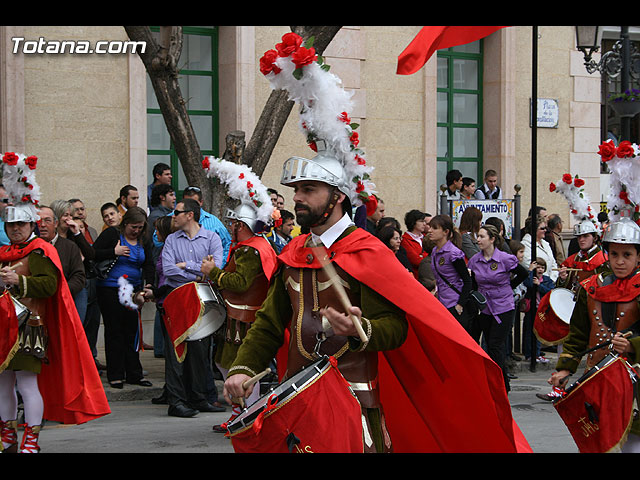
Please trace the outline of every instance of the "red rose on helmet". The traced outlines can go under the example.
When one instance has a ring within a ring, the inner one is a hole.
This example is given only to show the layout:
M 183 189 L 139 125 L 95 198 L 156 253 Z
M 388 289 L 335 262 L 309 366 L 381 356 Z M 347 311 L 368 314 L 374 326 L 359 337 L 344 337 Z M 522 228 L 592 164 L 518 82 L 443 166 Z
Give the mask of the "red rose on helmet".
M 29 168 L 29 169 L 33 170 L 36 168 L 37 160 L 38 160 L 36 156 L 30 156 L 25 159 L 25 163 Z
M 626 191 L 624 190 L 622 190 L 619 194 L 619 198 L 621 199 L 626 203 L 624 204 L 629 204 L 631 203 L 629 199 L 628 200 L 628 195 Z
M 207 169 L 210 167 L 210 162 L 208 158 L 206 157 L 205 157 L 202 162 L 202 168 L 206 170 Z
M 3 157 L 3 162 L 9 165 L 16 165 L 18 160 L 18 156 L 13 152 L 6 152 L 4 156 Z
M 296 67 L 299 68 L 310 64 L 317 60 L 317 56 L 315 52 L 315 48 L 311 48 L 299 47 L 291 56 L 291 58 Z
M 617 151 L 617 156 L 620 158 L 633 157 L 635 152 L 631 142 L 627 141 L 622 141 L 619 145 Z
M 562 179 L 565 183 L 570 184 L 572 183 L 573 179 L 571 175 L 567 173 L 563 175 Z
M 549 191 L 552 192 L 554 192 L 556 189 L 556 185 L 552 182 L 551 182 L 549 187 Z
M 268 50 L 259 61 L 260 65 L 260 70 L 263 75 L 267 75 L 272 72 L 277 75 L 281 70 L 274 62 L 278 57 L 278 53 L 274 50 Z
M 612 141 L 607 141 L 602 143 L 599 147 L 598 155 L 599 154 L 603 162 L 607 162 L 613 158 L 616 152 L 616 147 Z
M 584 180 L 580 178 L 576 178 L 574 181 L 574 185 L 579 188 L 583 186 L 585 184 Z
M 298 49 L 302 43 L 302 38 L 298 34 L 291 32 L 282 35 L 282 42 L 275 45 L 275 47 L 279 56 L 283 57 L 287 57 L 293 53 L 298 50 Z

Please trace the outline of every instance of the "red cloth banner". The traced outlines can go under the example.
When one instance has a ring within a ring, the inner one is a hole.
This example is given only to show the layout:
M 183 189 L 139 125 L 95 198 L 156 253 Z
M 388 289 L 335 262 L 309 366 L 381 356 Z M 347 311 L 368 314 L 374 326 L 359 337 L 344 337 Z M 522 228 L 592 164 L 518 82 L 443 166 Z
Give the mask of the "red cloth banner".
M 166 330 L 172 342 L 176 356 L 179 362 L 184 361 L 187 346 L 185 341 L 190 332 L 201 318 L 204 311 L 204 307 L 197 291 L 197 285 L 194 281 L 178 287 L 168 294 L 163 303 L 163 307 L 165 312 L 164 319 Z
M 402 75 L 410 75 L 416 72 L 423 67 L 436 50 L 448 48 L 474 42 L 491 34 L 498 30 L 507 27 L 501 26 L 424 26 L 413 40 L 398 57 L 397 74 Z

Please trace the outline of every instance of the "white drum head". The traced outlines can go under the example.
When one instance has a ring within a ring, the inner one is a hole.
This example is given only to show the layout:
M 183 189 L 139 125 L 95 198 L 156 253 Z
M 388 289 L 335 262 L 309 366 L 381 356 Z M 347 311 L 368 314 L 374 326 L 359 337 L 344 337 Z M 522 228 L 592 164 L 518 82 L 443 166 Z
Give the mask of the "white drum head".
M 551 308 L 557 317 L 566 324 L 569 324 L 575 306 L 574 293 L 567 289 L 561 288 L 557 288 L 551 291 L 549 301 Z

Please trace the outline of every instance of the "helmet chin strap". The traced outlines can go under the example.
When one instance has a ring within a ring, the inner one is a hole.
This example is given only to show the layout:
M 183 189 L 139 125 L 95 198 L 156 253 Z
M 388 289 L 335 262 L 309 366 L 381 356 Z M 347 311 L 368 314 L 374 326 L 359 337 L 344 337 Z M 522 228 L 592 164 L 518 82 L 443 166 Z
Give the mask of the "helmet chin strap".
M 324 211 L 319 220 L 311 226 L 311 228 L 319 226 L 325 224 L 336 206 L 340 197 L 340 193 L 336 187 L 332 187 L 330 193 L 330 199 L 326 206 Z

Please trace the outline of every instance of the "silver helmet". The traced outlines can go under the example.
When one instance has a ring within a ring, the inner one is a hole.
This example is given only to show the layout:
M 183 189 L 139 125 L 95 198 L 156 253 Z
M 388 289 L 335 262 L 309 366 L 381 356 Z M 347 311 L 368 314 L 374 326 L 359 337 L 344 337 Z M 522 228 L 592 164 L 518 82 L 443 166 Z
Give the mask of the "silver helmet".
M 574 235 L 579 236 L 585 234 L 592 233 L 597 235 L 600 233 L 593 221 L 586 219 L 574 225 Z
M 604 230 L 602 242 L 607 243 L 634 244 L 640 244 L 640 227 L 628 217 L 622 217 L 619 221 L 611 222 Z
M 227 209 L 227 212 L 225 216 L 228 219 L 240 221 L 244 223 L 250 228 L 253 233 L 256 233 L 257 221 L 258 223 L 258 217 L 256 209 L 249 205 L 244 203 L 242 203 L 234 209 Z
M 37 222 L 40 218 L 32 204 L 23 203 L 6 207 L 3 213 L 3 219 L 5 223 L 24 222 Z
M 316 143 L 318 153 L 313 159 L 309 159 L 295 156 L 288 159 L 284 164 L 280 183 L 283 185 L 290 185 L 296 182 L 305 180 L 318 181 L 336 187 L 341 192 L 349 197 L 349 188 L 347 179 L 345 177 L 345 171 L 342 163 L 333 153 L 328 150 L 324 140 L 317 140 Z

